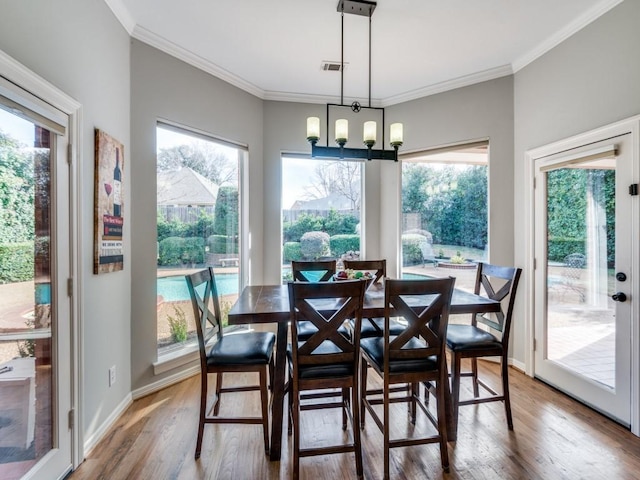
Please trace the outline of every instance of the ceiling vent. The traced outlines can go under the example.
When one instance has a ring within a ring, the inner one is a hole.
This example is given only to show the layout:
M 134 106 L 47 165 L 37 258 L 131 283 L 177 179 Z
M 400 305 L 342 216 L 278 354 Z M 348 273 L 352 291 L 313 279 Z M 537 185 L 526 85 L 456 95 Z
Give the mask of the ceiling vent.
M 334 61 L 322 61 L 321 66 L 321 70 L 324 71 L 331 71 L 340 72 L 342 71 L 341 66 L 342 66 L 340 62 Z M 344 68 L 346 68 L 348 64 L 346 61 L 344 64 Z

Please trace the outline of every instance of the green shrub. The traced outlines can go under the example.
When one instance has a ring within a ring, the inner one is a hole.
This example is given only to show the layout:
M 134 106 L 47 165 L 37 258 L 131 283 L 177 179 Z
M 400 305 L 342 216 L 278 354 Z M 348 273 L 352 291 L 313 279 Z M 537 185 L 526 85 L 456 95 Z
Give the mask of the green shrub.
M 225 235 L 212 235 L 207 238 L 207 244 L 210 253 L 219 254 L 238 254 L 239 251 L 238 246 L 238 239 L 233 237 L 229 237 Z
M 171 315 L 167 316 L 172 338 L 174 342 L 178 343 L 186 341 L 188 336 L 188 327 L 186 318 L 185 314 L 181 308 L 176 307 L 176 305 L 172 305 L 175 316 Z
M 350 251 L 360 251 L 360 235 L 356 234 L 338 234 L 330 237 L 330 250 L 333 256 L 338 257 Z
M 423 261 L 422 250 L 422 245 L 428 241 L 425 236 L 418 234 L 402 234 L 402 245 L 403 265 L 412 265 L 424 262 Z
M 586 254 L 585 245 L 585 240 L 572 238 L 550 238 L 548 241 L 548 260 L 553 261 L 562 262 L 567 255 L 574 253 Z
M 34 241 L 24 241 L 26 242 L 0 244 L 0 283 L 9 283 L 26 281 L 34 278 Z
M 308 232 L 303 235 L 300 242 L 302 255 L 307 259 L 316 260 L 322 257 L 329 256 L 330 254 L 330 237 L 326 232 L 314 231 L 312 232 Z
M 159 255 L 158 264 L 164 266 L 174 266 L 186 264 L 200 264 L 204 263 L 205 254 L 204 247 L 204 241 L 202 238 L 192 237 L 185 238 L 175 237 L 170 237 L 163 240 L 159 243 Z
M 205 256 L 204 239 L 197 237 L 190 237 L 182 239 L 184 241 L 183 245 L 182 262 L 185 264 L 200 264 L 204 263 Z
M 298 242 L 286 242 L 283 246 L 283 258 L 285 262 L 298 261 L 302 260 L 303 256 L 302 255 L 301 244 Z

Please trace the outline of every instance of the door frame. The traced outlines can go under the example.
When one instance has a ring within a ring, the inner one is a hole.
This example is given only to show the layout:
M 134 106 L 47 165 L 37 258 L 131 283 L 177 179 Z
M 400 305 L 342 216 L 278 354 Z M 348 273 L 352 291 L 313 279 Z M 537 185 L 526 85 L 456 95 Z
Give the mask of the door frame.
M 83 213 L 81 200 L 84 196 L 84 189 L 81 181 L 83 168 L 81 163 L 82 141 L 81 131 L 82 121 L 82 105 L 74 99 L 5 53 L 0 49 L 0 69 L 3 77 L 68 115 L 69 121 L 68 127 L 69 147 L 68 158 L 69 166 L 70 244 L 71 301 L 70 337 L 71 359 L 71 407 L 73 411 L 73 420 L 71 428 L 71 439 L 72 469 L 77 468 L 84 459 L 84 438 L 82 425 L 83 411 L 82 379 L 83 375 L 83 299 L 82 274 L 84 270 L 81 231 L 80 226 Z
M 525 294 L 524 298 L 525 308 L 525 374 L 534 377 L 535 303 L 535 268 L 536 264 L 535 251 L 535 161 L 541 158 L 601 141 L 624 134 L 630 134 L 632 146 L 632 165 L 633 177 L 628 183 L 640 183 L 640 114 L 633 117 L 561 140 L 525 151 L 525 177 L 524 181 L 525 201 L 525 262 L 523 276 Z M 629 296 L 639 300 L 631 303 L 631 341 L 630 428 L 633 435 L 640 436 L 640 269 L 640 244 L 632 245 L 630 274 L 634 280 Z M 632 228 L 637 228 L 640 221 L 640 208 L 637 201 L 631 204 Z

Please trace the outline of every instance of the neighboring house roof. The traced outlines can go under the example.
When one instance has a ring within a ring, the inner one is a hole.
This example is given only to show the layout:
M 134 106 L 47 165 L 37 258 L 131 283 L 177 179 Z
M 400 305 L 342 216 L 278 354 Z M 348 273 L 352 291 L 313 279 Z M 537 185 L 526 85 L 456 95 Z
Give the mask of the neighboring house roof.
M 219 187 L 198 173 L 187 167 L 178 170 L 159 172 L 157 174 L 157 205 L 215 205 Z
M 292 206 L 291 210 L 352 210 L 352 202 L 344 196 L 337 193 L 333 193 L 326 197 L 322 198 L 305 201 L 298 200 Z

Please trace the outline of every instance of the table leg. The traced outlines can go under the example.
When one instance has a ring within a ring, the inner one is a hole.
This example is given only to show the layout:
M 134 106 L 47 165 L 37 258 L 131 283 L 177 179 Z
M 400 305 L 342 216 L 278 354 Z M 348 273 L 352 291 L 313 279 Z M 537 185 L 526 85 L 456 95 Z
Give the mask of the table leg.
M 448 442 L 455 442 L 457 438 L 457 418 L 454 414 L 455 410 L 452 403 L 452 398 L 446 360 L 444 363 L 444 378 L 447 380 L 443 382 L 445 401 L 445 412 L 447 431 L 447 438 Z
M 286 353 L 288 326 L 288 322 L 279 322 L 277 328 L 275 370 L 274 375 L 272 395 L 272 426 L 270 452 L 270 461 L 279 461 L 281 457 L 282 436 L 283 428 L 283 418 L 285 389 Z

